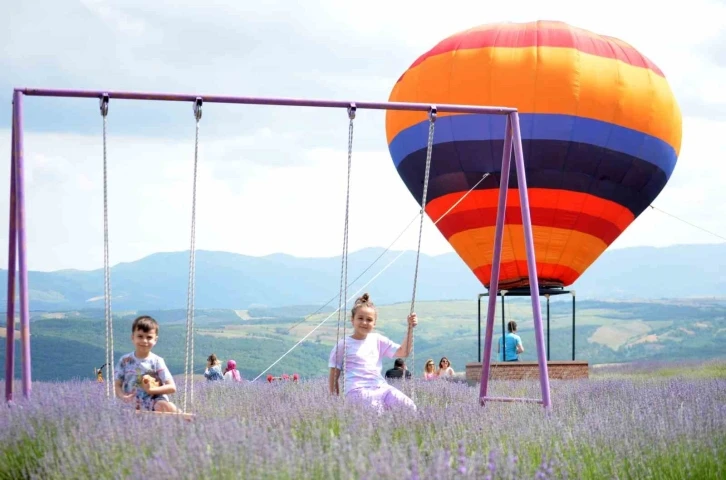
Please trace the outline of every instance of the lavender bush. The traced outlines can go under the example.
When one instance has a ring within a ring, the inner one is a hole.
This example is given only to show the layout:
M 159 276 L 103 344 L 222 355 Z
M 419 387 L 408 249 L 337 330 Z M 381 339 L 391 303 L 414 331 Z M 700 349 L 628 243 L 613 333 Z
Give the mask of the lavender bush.
M 230 478 L 295 479 L 299 478 L 496 479 L 602 478 L 715 479 L 726 478 L 726 380 L 722 378 L 700 379 L 674 378 L 609 378 L 552 382 L 553 411 L 547 416 L 540 405 L 490 403 L 483 409 L 477 403 L 478 388 L 446 381 L 408 382 L 401 388 L 415 395 L 418 412 L 392 411 L 379 414 L 328 396 L 326 380 L 316 379 L 297 383 L 195 384 L 194 419 L 191 423 L 175 417 L 136 413 L 106 398 L 104 387 L 90 382 L 35 383 L 32 400 L 2 408 L 0 415 L 0 478 L 89 479 L 144 478 Z M 534 382 L 493 382 L 490 392 L 495 395 L 539 396 L 539 384 Z

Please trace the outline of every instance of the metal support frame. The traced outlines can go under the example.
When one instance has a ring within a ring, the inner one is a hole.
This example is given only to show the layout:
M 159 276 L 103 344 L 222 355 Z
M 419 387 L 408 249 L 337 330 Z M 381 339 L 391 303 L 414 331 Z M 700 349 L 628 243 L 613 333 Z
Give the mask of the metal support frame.
M 547 318 L 546 327 L 546 356 L 548 362 L 551 359 L 550 352 L 550 295 L 545 293 L 546 301 Z
M 539 292 L 539 296 L 544 296 L 547 302 L 546 319 L 546 339 L 547 361 L 551 360 L 550 349 L 550 296 L 554 296 L 568 294 L 572 295 L 572 353 L 571 358 L 573 362 L 576 358 L 576 350 L 575 346 L 576 336 L 576 294 L 575 290 L 566 290 L 556 287 L 542 287 Z M 530 289 L 512 289 L 510 290 L 502 290 L 497 294 L 502 296 L 502 336 L 505 336 L 505 323 L 504 295 L 512 296 L 530 296 Z M 482 362 L 481 345 L 482 341 L 481 336 L 481 297 L 489 297 L 489 293 L 480 293 L 477 298 L 477 314 L 478 336 L 478 361 Z
M 572 294 L 572 360 L 574 363 L 575 359 L 575 292 L 573 289 Z
M 541 391 L 541 399 L 537 401 L 547 410 L 551 409 L 551 405 L 548 366 L 546 361 L 540 304 L 538 299 L 539 287 L 536 269 L 536 263 L 528 196 L 520 127 L 518 115 L 508 115 L 506 121 L 496 225 L 490 287 L 490 291 L 498 292 L 500 267 L 501 263 L 505 215 L 512 153 L 514 153 L 525 241 L 529 284 L 532 297 L 532 304 Z M 484 406 L 487 400 L 500 400 L 487 396 L 492 344 L 496 295 L 491 295 L 488 299 L 487 321 L 485 335 L 485 351 L 482 363 L 480 391 L 480 403 Z
M 197 105 L 212 103 L 336 108 L 348 109 L 352 103 L 359 109 L 420 111 L 427 112 L 434 108 L 441 113 L 495 114 L 507 116 L 504 137 L 504 152 L 502 164 L 491 288 L 497 292 L 501 256 L 504 216 L 512 151 L 514 152 L 527 255 L 529 280 L 533 295 L 538 291 L 534 248 L 519 118 L 517 108 L 506 107 L 398 102 L 357 102 L 346 101 L 183 94 L 18 88 L 14 90 L 13 97 L 10 203 L 8 277 L 7 321 L 6 380 L 6 400 L 12 401 L 14 369 L 14 288 L 17 254 L 19 278 L 23 396 L 30 399 L 31 387 L 31 371 L 29 313 L 25 227 L 25 207 L 23 181 L 23 151 L 22 102 L 23 96 L 29 96 L 101 99 L 105 95 L 113 99 L 193 102 Z M 530 401 L 543 404 L 547 410 L 551 407 L 549 381 L 543 346 L 543 334 L 539 303 L 534 298 L 532 302 L 538 348 L 542 399 L 507 399 L 511 401 Z M 486 391 L 493 325 L 494 307 L 494 297 L 490 297 L 487 315 L 485 366 L 482 370 L 482 387 L 480 399 L 483 406 L 485 400 L 499 400 L 492 398 L 486 399 Z
M 13 398 L 15 359 L 15 295 L 16 269 L 18 269 L 21 352 L 21 375 L 23 396 L 29 399 L 31 392 L 31 363 L 28 285 L 26 255 L 26 214 L 25 210 L 22 117 L 22 94 L 16 89 L 13 94 L 11 140 L 11 151 L 9 239 L 7 288 L 6 357 L 6 401 L 11 402 Z

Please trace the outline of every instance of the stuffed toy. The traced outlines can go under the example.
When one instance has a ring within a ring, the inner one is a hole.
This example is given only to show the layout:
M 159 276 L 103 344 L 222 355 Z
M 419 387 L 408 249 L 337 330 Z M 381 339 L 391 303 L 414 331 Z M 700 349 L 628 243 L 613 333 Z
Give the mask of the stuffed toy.
M 162 386 L 160 380 L 151 375 L 147 374 L 146 374 L 142 376 L 142 380 L 143 384 L 148 385 L 152 387 L 158 387 Z

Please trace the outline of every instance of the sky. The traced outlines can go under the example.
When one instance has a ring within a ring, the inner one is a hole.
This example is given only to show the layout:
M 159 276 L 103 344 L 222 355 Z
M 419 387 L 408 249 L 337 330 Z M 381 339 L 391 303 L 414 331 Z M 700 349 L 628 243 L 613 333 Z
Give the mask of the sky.
M 726 202 L 726 50 L 726 0 L 700 0 L 667 4 L 633 0 L 594 3 L 555 1 L 484 2 L 478 1 L 388 1 L 344 2 L 329 0 L 302 2 L 176 1 L 27 0 L 4 3 L 0 26 L 0 153 L 0 172 L 0 222 L 7 226 L 8 216 L 11 99 L 13 87 L 30 87 L 330 99 L 349 101 L 386 101 L 396 80 L 417 57 L 448 36 L 480 24 L 504 21 L 560 20 L 588 30 L 621 38 L 637 48 L 663 69 L 683 112 L 683 145 L 675 171 L 654 205 L 663 211 L 726 237 L 726 216 L 720 213 Z M 258 256 L 281 252 L 304 257 L 339 256 L 342 250 L 346 187 L 348 119 L 345 110 L 205 104 L 200 128 L 196 247 Z M 92 269 L 103 266 L 102 121 L 96 99 L 25 98 L 24 103 L 28 265 L 31 270 Z M 133 261 L 155 252 L 189 249 L 195 126 L 191 104 L 111 100 L 108 121 L 110 264 Z M 386 145 L 383 111 L 359 111 L 355 123 L 350 205 L 349 250 L 389 245 L 418 214 L 418 207 L 395 170 Z M 691 243 L 716 243 L 720 239 L 649 208 L 609 248 Z M 429 254 L 447 253 L 453 250 L 427 217 L 420 250 Z M 417 249 L 418 225 L 415 221 L 393 249 Z M 7 266 L 7 234 L 0 237 L 0 266 Z

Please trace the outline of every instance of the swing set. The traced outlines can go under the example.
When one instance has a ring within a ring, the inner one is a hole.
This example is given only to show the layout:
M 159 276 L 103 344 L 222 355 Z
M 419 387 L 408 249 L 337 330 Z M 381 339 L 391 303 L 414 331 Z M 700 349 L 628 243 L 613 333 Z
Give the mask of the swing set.
M 538 284 L 519 117 L 516 108 L 487 106 L 396 102 L 353 102 L 324 100 L 154 93 L 43 89 L 14 89 L 12 116 L 8 269 L 7 280 L 7 299 L 5 396 L 7 402 L 12 402 L 14 377 L 16 274 L 19 286 L 19 305 L 22 391 L 24 399 L 30 399 L 32 390 L 25 201 L 23 143 L 23 100 L 24 96 L 99 99 L 103 124 L 104 297 L 105 303 L 107 376 L 105 380 L 107 398 L 113 396 L 114 360 L 108 225 L 107 122 L 110 100 L 144 100 L 190 102 L 196 123 L 195 136 L 189 269 L 187 300 L 185 363 L 182 412 L 193 408 L 194 389 L 193 383 L 195 267 L 196 210 L 199 131 L 203 103 L 265 105 L 347 109 L 349 121 L 348 150 L 348 170 L 339 307 L 328 318 L 337 312 L 339 327 L 349 300 L 347 272 L 349 203 L 354 118 L 357 109 L 414 111 L 428 113 L 428 139 L 423 194 L 419 214 L 419 235 L 410 314 L 414 308 L 424 214 L 433 147 L 436 142 L 434 124 L 439 113 L 458 114 L 505 115 L 504 147 L 502 160 L 490 291 L 498 291 L 507 190 L 512 154 L 514 155 L 524 232 L 540 378 L 541 398 L 488 397 L 489 367 L 497 296 L 490 296 L 486 322 L 484 365 L 482 369 L 479 399 L 481 406 L 488 401 L 531 402 L 542 404 L 547 411 L 551 410 L 550 390 L 540 305 L 537 299 Z M 487 173 L 437 220 L 435 224 L 452 211 L 484 178 L 494 173 Z M 255 380 L 264 374 L 324 323 L 326 318 L 259 376 Z M 377 278 L 381 271 L 363 287 Z M 346 323 L 343 318 L 343 338 Z M 411 354 L 413 364 L 413 335 Z M 384 270 L 400 257 L 401 253 Z

